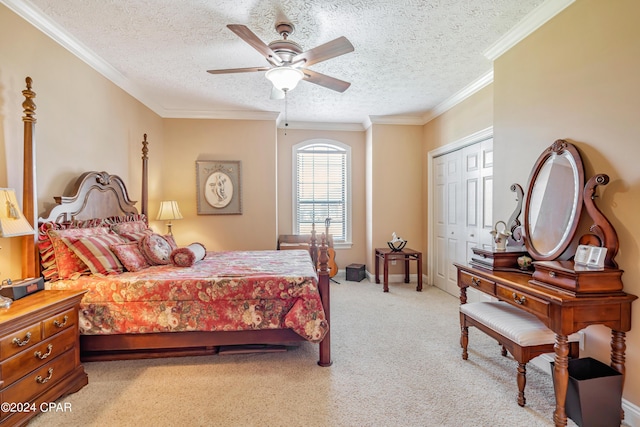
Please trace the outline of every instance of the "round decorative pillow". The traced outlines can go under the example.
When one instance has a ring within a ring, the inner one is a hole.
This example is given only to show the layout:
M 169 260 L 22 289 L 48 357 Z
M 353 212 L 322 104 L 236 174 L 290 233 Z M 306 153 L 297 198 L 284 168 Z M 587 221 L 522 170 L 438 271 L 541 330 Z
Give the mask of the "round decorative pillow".
M 149 264 L 154 265 L 168 264 L 171 263 L 171 256 L 172 248 L 171 246 L 164 237 L 158 234 L 150 234 L 143 237 L 139 242 L 139 248 L 145 258 Z

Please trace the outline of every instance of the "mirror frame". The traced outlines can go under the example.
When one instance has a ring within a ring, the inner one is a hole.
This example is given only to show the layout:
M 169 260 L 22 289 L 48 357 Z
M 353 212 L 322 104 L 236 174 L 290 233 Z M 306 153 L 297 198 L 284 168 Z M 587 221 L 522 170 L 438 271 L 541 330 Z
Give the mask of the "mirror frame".
M 583 204 L 583 192 L 585 183 L 584 176 L 584 168 L 582 159 L 576 147 L 572 144 L 564 140 L 558 139 L 540 155 L 535 164 L 530 175 L 527 188 L 527 193 L 524 218 L 524 237 L 526 250 L 534 260 L 541 261 L 557 260 L 566 250 L 574 239 L 580 218 Z M 576 167 L 573 174 L 577 174 L 577 183 L 579 187 L 575 189 L 576 198 L 575 211 L 571 223 L 568 224 L 569 232 L 565 235 L 564 239 L 557 244 L 551 252 L 544 254 L 539 252 L 533 244 L 530 238 L 530 224 L 529 217 L 531 206 L 530 207 L 531 196 L 540 172 L 548 159 L 556 155 L 561 155 L 565 153 L 571 157 Z

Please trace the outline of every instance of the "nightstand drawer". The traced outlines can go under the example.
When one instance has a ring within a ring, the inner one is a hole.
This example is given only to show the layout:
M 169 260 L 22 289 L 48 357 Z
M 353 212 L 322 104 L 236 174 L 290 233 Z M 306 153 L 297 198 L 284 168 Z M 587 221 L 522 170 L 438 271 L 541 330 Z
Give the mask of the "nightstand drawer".
M 75 353 L 72 349 L 62 355 L 52 360 L 40 368 L 34 371 L 9 387 L 3 390 L 3 398 L 10 402 L 28 402 L 34 397 L 50 388 L 56 383 L 62 379 L 75 368 Z
M 53 338 L 44 341 L 18 354 L 11 358 L 0 363 L 0 378 L 4 383 L 3 388 L 8 386 L 33 370 L 54 359 L 66 351 L 74 347 L 76 342 L 76 333 L 74 329 L 68 329 Z
M 45 339 L 55 334 L 67 329 L 71 328 L 77 324 L 78 316 L 78 311 L 74 308 L 61 313 L 57 315 L 47 319 L 43 322 L 44 332 L 44 337 Z
M 482 291 L 490 294 L 494 294 L 495 290 L 495 282 L 490 281 L 470 274 L 463 271 L 460 272 L 460 286 L 468 286 L 472 288 L 480 289 Z
M 0 356 L 2 359 L 6 359 L 17 353 L 26 349 L 36 344 L 42 340 L 41 327 L 41 323 L 37 322 L 36 324 L 13 333 L 7 334 L 0 339 Z
M 522 293 L 508 287 L 498 284 L 496 287 L 496 294 L 498 298 L 511 304 L 523 308 L 533 314 L 545 318 L 549 317 L 549 302 L 537 298 L 530 295 L 525 295 Z

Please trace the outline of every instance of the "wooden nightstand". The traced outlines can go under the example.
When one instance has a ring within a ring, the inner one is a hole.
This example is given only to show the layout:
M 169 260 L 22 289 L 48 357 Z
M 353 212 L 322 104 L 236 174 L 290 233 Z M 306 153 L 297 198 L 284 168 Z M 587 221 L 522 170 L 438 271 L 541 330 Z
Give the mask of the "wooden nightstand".
M 44 290 L 13 302 L 10 308 L 0 310 L 0 401 L 2 405 L 0 412 L 0 424 L 5 425 L 23 424 L 40 411 L 41 405 L 54 401 L 64 395 L 78 391 L 88 383 L 88 378 L 80 362 L 79 345 L 78 313 L 80 300 L 86 291 L 64 291 Z

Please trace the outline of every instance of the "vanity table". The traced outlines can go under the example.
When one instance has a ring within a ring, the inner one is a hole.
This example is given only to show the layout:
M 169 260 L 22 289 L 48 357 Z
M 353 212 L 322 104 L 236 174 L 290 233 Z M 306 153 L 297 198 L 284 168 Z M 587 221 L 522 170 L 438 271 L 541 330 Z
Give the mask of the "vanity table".
M 508 303 L 536 316 L 556 334 L 554 372 L 554 384 L 556 405 L 553 417 L 556 426 L 567 426 L 565 406 L 569 380 L 568 363 L 569 347 L 568 336 L 590 325 L 600 324 L 611 328 L 611 366 L 625 376 L 625 333 L 631 329 L 631 304 L 638 297 L 623 292 L 622 273 L 614 259 L 618 249 L 617 235 L 614 228 L 593 202 L 597 186 L 608 184 L 608 177 L 602 174 L 592 177 L 585 185 L 583 164 L 577 147 L 563 140 L 558 140 L 541 154 L 534 166 L 529 179 L 525 209 L 524 226 L 522 230 L 526 250 L 533 260 L 534 272 L 518 272 L 518 265 L 492 267 L 481 263 L 457 264 L 461 304 L 467 304 L 467 289 L 471 287 Z M 572 258 L 576 243 L 607 248 L 603 269 L 593 269 L 575 265 Z M 583 207 L 593 222 L 589 234 L 574 239 Z

